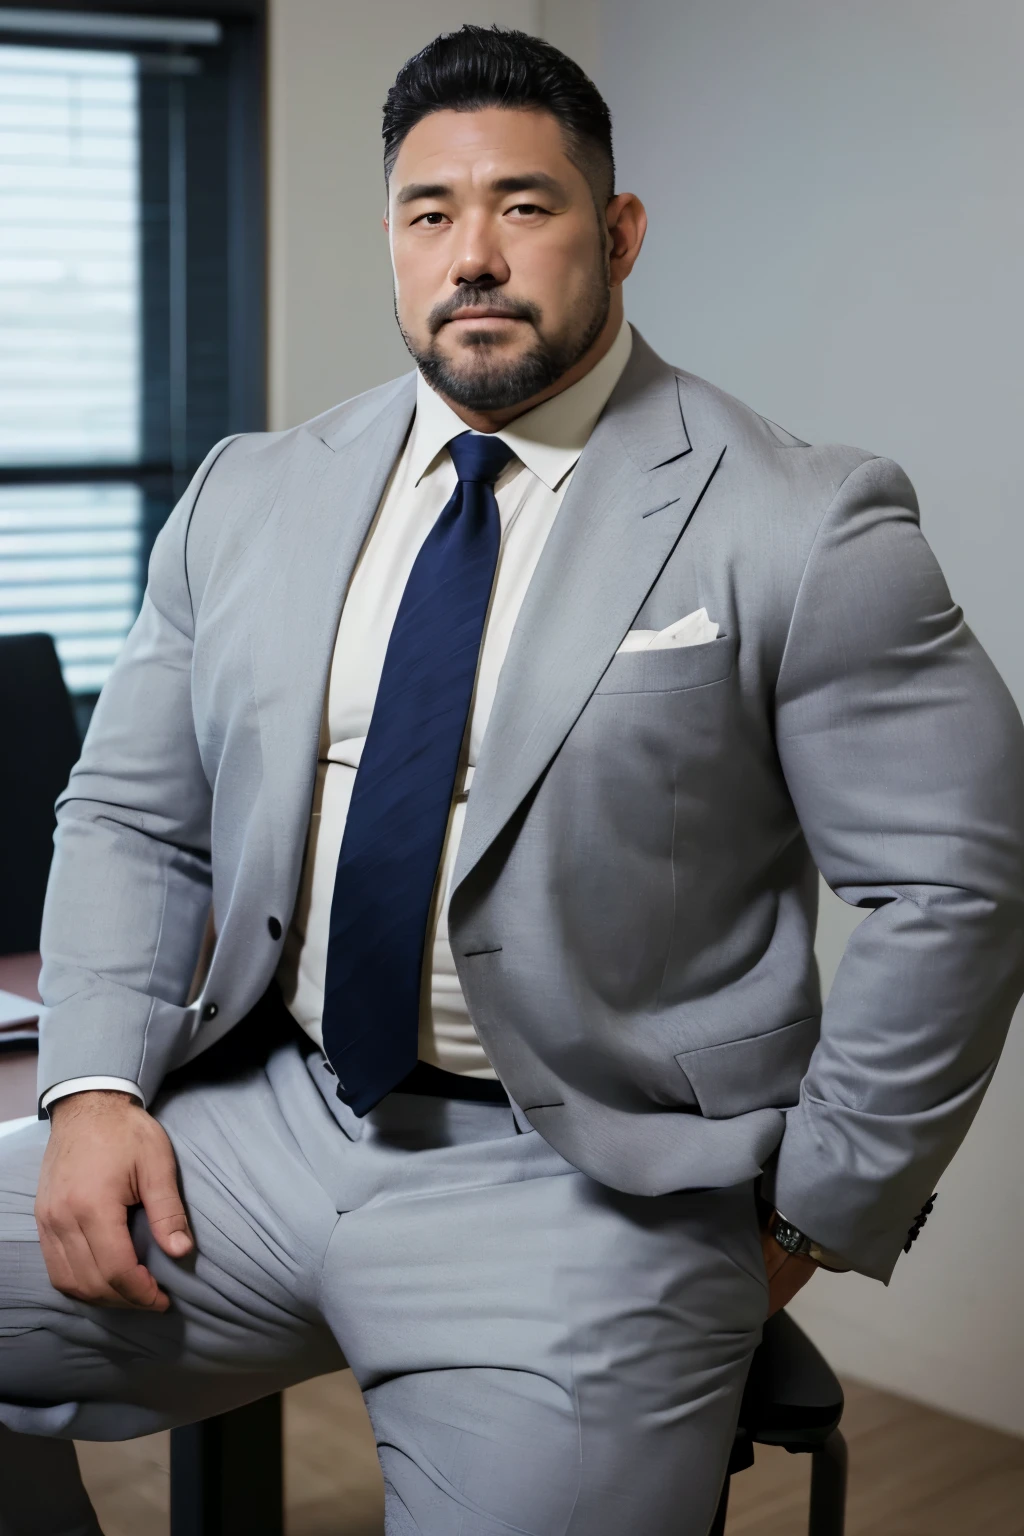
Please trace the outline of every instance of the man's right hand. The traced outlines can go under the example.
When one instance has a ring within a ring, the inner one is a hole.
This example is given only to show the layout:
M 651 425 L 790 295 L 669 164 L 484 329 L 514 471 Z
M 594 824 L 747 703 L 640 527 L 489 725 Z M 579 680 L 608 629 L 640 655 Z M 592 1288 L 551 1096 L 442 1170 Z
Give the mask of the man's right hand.
M 147 1268 L 138 1261 L 128 1228 L 128 1210 L 142 1203 L 155 1241 L 168 1256 L 182 1259 L 195 1246 L 178 1189 L 176 1163 L 170 1140 L 160 1124 L 128 1093 L 90 1089 L 58 1100 L 50 1108 L 51 1133 L 42 1165 L 35 1212 L 42 1250 L 50 1282 L 68 1297 L 96 1304 L 164 1312 L 171 1303 Z

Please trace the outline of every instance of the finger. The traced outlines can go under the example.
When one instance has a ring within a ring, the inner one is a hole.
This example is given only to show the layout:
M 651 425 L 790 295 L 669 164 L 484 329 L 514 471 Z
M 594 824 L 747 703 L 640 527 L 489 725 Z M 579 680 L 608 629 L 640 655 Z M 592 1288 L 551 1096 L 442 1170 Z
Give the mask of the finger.
M 54 1288 L 64 1294 L 70 1294 L 75 1288 L 75 1280 L 72 1268 L 60 1238 L 49 1226 L 37 1219 L 41 1250 L 49 1281 Z
M 138 1166 L 138 1189 L 152 1235 L 160 1248 L 172 1258 L 182 1258 L 192 1250 L 194 1242 L 178 1187 L 176 1166 L 172 1150 L 168 1141 L 160 1153 L 151 1153 Z
M 789 1291 L 787 1270 L 788 1258 L 779 1264 L 769 1278 L 769 1316 L 773 1315 L 787 1304 L 789 1297 Z
M 58 1235 L 68 1274 L 57 1288 L 72 1299 L 95 1305 L 126 1305 L 109 1285 L 100 1272 L 90 1248 L 80 1227 L 76 1224 L 63 1227 Z
M 769 1282 L 769 1316 L 785 1307 L 814 1275 L 817 1267 L 812 1261 L 790 1256 Z
M 139 1262 L 129 1233 L 125 1208 L 117 1205 L 92 1212 L 81 1223 L 82 1238 L 87 1245 L 97 1274 L 107 1293 L 104 1299 L 116 1298 L 133 1306 L 148 1310 L 165 1311 L 170 1301 L 147 1268 Z
M 767 1273 L 770 1281 L 774 1278 L 784 1266 L 790 1256 L 767 1230 L 761 1229 L 761 1240 Z

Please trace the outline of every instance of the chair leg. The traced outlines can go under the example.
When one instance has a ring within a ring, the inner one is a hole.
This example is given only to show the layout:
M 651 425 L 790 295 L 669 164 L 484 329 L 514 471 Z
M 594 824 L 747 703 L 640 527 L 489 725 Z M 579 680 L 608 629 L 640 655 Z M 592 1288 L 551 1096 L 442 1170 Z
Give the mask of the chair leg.
M 283 1536 L 282 1400 L 278 1393 L 238 1409 L 171 1431 L 171 1536 Z
M 812 1455 L 811 1490 L 810 1495 L 809 1536 L 844 1536 L 847 1481 L 848 1454 L 846 1443 L 838 1428 Z
M 718 1508 L 712 1525 L 707 1536 L 725 1536 L 731 1478 L 727 1474 L 723 1487 Z

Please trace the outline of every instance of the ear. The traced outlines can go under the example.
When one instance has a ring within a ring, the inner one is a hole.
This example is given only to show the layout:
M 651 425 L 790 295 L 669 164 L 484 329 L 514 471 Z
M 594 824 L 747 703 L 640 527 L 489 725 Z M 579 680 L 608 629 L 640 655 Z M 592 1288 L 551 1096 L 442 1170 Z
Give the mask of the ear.
M 639 197 L 631 193 L 620 193 L 611 199 L 606 208 L 606 221 L 610 242 L 609 259 L 610 277 L 613 285 L 621 284 L 629 275 L 639 255 L 647 229 L 647 217 L 645 208 Z

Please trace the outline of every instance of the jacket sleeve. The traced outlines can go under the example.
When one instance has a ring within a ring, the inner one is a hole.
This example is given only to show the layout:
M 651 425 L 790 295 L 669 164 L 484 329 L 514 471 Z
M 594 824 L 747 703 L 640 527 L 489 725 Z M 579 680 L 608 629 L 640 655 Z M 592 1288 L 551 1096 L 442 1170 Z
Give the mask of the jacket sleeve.
M 98 701 L 77 765 L 57 803 L 55 848 L 42 919 L 40 994 L 49 1011 L 41 1030 L 38 1095 L 58 1083 L 78 1077 L 106 1076 L 144 1083 L 147 1043 L 153 1030 L 186 1036 L 192 1023 L 184 1002 L 197 960 L 210 903 L 211 790 L 202 767 L 194 729 L 191 696 L 193 617 L 185 554 L 190 522 L 214 464 L 231 439 L 225 439 L 209 453 L 154 543 L 143 606 Z
M 790 1221 L 867 1274 L 888 1280 L 912 1224 L 971 1123 L 990 1080 L 1024 982 L 1024 729 L 1012 698 L 957 608 L 920 529 L 914 489 L 898 465 L 873 458 L 847 477 L 820 525 L 798 592 L 778 678 L 775 715 L 778 753 L 809 848 L 826 881 L 845 902 L 872 909 L 850 939 L 824 1010 L 821 1035 L 767 1182 L 767 1193 Z

